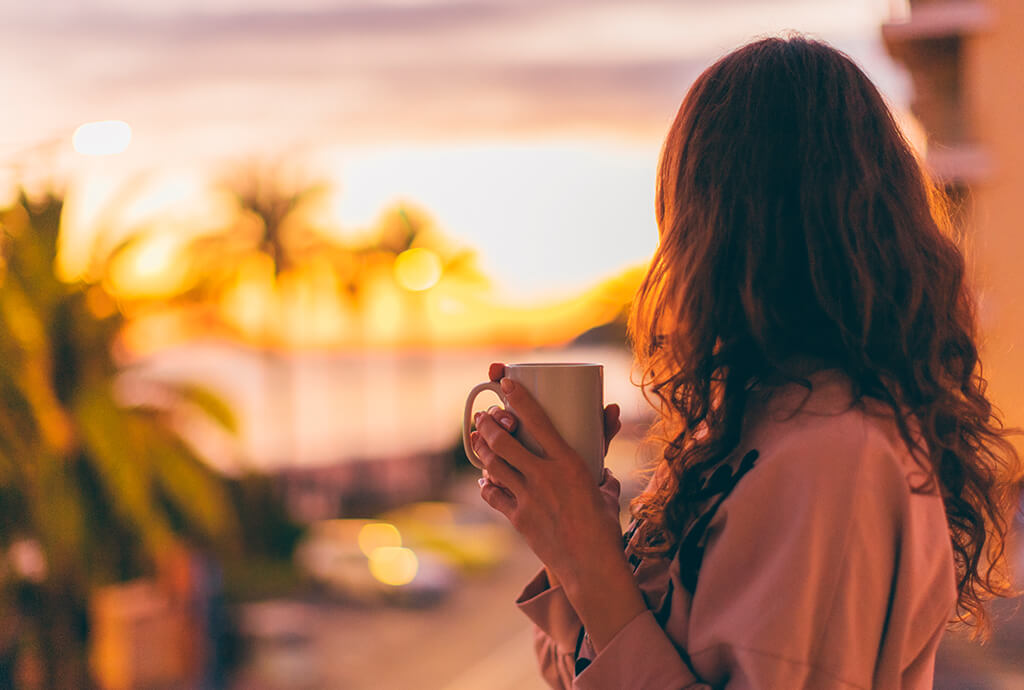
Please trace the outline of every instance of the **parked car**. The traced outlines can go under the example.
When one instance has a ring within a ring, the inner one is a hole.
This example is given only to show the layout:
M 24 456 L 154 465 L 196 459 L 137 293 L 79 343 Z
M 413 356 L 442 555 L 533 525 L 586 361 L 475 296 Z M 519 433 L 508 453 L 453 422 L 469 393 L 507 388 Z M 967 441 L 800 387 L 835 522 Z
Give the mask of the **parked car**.
M 431 604 L 443 598 L 453 587 L 457 578 L 454 569 L 441 558 L 428 551 L 418 551 L 403 544 L 401 532 L 392 523 L 376 520 L 350 519 L 336 519 L 316 522 L 296 550 L 296 559 L 300 566 L 314 582 L 342 598 L 367 603 L 394 603 L 414 606 Z
M 386 513 L 382 518 L 395 525 L 409 546 L 419 551 L 433 553 L 453 567 L 465 572 L 484 570 L 495 566 L 503 561 L 509 549 L 510 530 L 494 518 L 493 512 L 485 508 L 450 502 L 418 502 Z

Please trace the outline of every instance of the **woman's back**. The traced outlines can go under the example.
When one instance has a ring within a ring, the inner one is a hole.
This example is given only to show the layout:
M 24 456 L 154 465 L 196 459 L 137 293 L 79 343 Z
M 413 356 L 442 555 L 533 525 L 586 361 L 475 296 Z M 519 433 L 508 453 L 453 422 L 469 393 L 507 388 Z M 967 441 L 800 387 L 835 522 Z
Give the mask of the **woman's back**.
M 927 494 L 912 490 L 923 483 L 921 467 L 910 455 L 890 411 L 868 398 L 854 405 L 849 381 L 837 371 L 824 371 L 811 376 L 812 392 L 797 384 L 788 384 L 752 406 L 738 456 L 756 450 L 759 458 L 712 518 L 691 614 L 688 648 L 696 671 L 713 684 L 725 679 L 711 668 L 721 662 L 716 649 L 738 655 L 733 664 L 763 680 L 761 687 L 817 687 L 930 688 L 936 648 L 948 621 L 953 617 L 957 598 L 954 563 L 943 503 L 937 489 Z
M 957 596 L 951 545 L 941 496 L 911 491 L 920 481 L 920 466 L 911 458 L 890 413 L 870 399 L 853 405 L 849 382 L 839 371 L 821 371 L 809 377 L 813 389 L 791 383 L 757 399 L 748 410 L 743 438 L 729 462 L 708 483 L 692 527 L 674 552 L 663 557 L 637 557 L 634 533 L 626 549 L 652 617 L 635 621 L 597 656 L 588 644 L 581 645 L 578 657 L 551 655 L 545 674 L 566 674 L 562 682 L 581 688 L 614 687 L 609 669 L 646 667 L 661 676 L 637 687 L 683 687 L 697 678 L 715 687 L 730 681 L 740 687 L 807 688 L 930 688 L 936 648 L 955 607 Z M 529 587 L 519 606 L 545 629 L 570 627 L 543 596 L 531 600 Z M 690 670 L 675 661 L 684 649 Z

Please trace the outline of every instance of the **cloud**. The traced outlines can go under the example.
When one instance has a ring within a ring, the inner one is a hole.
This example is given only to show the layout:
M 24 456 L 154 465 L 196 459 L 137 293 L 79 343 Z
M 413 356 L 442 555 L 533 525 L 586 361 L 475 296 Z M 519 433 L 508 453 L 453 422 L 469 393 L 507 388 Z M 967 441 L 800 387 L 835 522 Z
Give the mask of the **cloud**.
M 10 89 L 0 153 L 45 148 L 85 120 L 126 119 L 134 128 L 133 145 L 113 163 L 129 169 L 201 168 L 255 157 L 274 158 L 293 152 L 299 161 L 320 156 L 342 171 L 347 198 L 369 217 L 395 198 L 412 198 L 436 212 L 441 225 L 494 261 L 487 271 L 519 294 L 581 284 L 649 254 L 655 235 L 651 213 L 654 163 L 660 141 L 692 79 L 720 54 L 760 33 L 798 27 L 828 39 L 862 61 L 883 85 L 901 86 L 877 38 L 883 0 L 684 0 L 77 0 L 31 0 L 8 10 L 0 26 L 0 81 Z M 81 171 L 94 161 L 74 161 Z
M 668 123 L 689 81 L 716 56 L 756 33 L 795 25 L 861 48 L 884 74 L 887 65 L 877 52 L 877 17 L 864 4 L 833 0 L 724 0 L 718 3 L 639 0 L 627 3 L 604 0 L 351 0 L 341 3 L 318 0 L 178 0 L 97 0 L 75 3 L 39 0 L 21 5 L 0 27 L 0 39 L 7 54 L 0 62 L 0 77 L 40 97 L 24 104 L 8 134 L 31 141 L 45 135 L 34 128 L 58 131 L 94 117 L 130 117 L 141 127 L 161 128 L 169 142 L 186 130 L 207 132 L 225 148 L 246 146 L 284 131 L 304 131 L 308 137 L 339 141 L 411 137 L 427 138 L 602 130 L 609 134 L 654 136 Z

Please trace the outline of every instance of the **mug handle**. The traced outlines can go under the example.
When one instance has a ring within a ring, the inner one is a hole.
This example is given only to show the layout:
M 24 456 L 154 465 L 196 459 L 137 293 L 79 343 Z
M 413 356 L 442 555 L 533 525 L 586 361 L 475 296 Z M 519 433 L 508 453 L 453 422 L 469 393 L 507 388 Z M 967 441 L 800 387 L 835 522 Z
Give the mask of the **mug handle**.
M 480 469 L 484 469 L 482 462 L 473 449 L 470 442 L 470 432 L 472 421 L 472 413 L 475 400 L 479 394 L 485 390 L 490 390 L 497 394 L 502 403 L 507 406 L 506 400 L 498 382 L 490 381 L 476 385 L 469 393 L 466 401 L 464 414 L 463 427 L 463 437 L 464 449 L 467 457 L 472 464 Z

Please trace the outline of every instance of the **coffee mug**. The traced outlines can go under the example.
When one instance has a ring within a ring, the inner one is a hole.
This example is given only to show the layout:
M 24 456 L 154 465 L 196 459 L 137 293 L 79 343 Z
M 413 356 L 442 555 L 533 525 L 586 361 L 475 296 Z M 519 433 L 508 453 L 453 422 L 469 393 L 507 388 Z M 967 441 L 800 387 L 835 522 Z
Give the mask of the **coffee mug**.
M 603 399 L 603 365 L 587 363 L 522 363 L 505 365 L 505 376 L 525 388 L 545 411 L 564 440 L 582 457 L 595 481 L 599 483 L 603 472 L 605 449 Z M 504 406 L 514 414 L 516 409 L 507 402 L 498 382 L 486 382 L 477 385 L 471 390 L 466 401 L 463 428 L 464 449 L 470 462 L 480 468 L 484 467 L 469 442 L 475 398 L 484 390 L 490 390 L 497 394 Z M 515 437 L 529 450 L 538 456 L 543 453 L 542 446 L 523 428 L 521 419 Z

